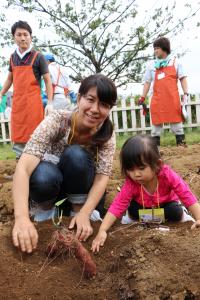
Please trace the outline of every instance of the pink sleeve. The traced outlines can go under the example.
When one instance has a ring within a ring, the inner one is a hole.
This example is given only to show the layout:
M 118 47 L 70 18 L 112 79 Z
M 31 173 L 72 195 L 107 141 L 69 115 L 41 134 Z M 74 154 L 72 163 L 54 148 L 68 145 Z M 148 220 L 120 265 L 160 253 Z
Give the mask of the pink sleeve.
M 197 198 L 195 196 L 191 191 L 189 187 L 183 179 L 175 172 L 169 167 L 166 169 L 168 169 L 167 176 L 170 183 L 170 185 L 172 189 L 179 198 L 180 200 L 184 205 L 187 208 L 193 204 L 197 202 Z
M 134 183 L 130 180 L 132 179 L 127 178 L 125 181 L 124 185 L 122 186 L 121 190 L 116 196 L 110 206 L 108 210 L 111 213 L 118 218 L 120 218 L 125 211 L 126 211 L 129 206 L 130 203 L 134 196 Z

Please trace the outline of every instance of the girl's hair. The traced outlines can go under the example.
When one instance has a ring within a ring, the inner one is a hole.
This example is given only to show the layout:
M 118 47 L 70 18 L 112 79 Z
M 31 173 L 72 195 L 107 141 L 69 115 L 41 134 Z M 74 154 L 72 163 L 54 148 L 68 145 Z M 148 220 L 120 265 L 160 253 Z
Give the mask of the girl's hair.
M 32 34 L 32 30 L 30 26 L 26 21 L 21 21 L 21 20 L 17 22 L 12 25 L 11 30 L 12 35 L 14 36 L 16 31 L 18 28 L 27 30 L 31 36 Z
M 107 104 L 109 104 L 111 109 L 116 103 L 117 97 L 117 90 L 115 85 L 112 80 L 105 76 L 101 74 L 97 74 L 89 76 L 82 81 L 78 91 L 80 95 L 81 96 L 85 96 L 91 88 L 96 87 L 97 91 L 97 95 L 99 99 L 100 102 L 103 102 Z M 95 146 L 100 146 L 102 145 L 110 139 L 113 133 L 113 125 L 108 116 L 100 128 L 94 136 L 93 135 L 92 144 Z
M 161 158 L 156 142 L 151 136 L 147 135 L 138 135 L 128 139 L 124 144 L 121 150 L 120 156 L 121 168 L 122 172 L 126 177 L 128 171 L 132 170 L 135 167 L 139 167 L 143 166 L 148 165 L 155 171 L 158 167 L 158 160 L 161 159 Z

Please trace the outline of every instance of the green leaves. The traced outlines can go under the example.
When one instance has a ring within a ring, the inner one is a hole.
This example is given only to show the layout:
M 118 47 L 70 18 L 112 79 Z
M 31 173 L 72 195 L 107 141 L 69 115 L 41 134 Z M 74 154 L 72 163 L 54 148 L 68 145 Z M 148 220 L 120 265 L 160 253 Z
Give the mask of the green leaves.
M 34 40 L 34 46 L 43 51 L 49 50 L 55 54 L 60 64 L 65 65 L 69 68 L 69 73 L 74 80 L 79 81 L 86 76 L 97 72 L 101 72 L 110 77 L 119 85 L 125 85 L 131 82 L 140 81 L 146 60 L 152 57 L 147 53 L 152 53 L 151 45 L 156 37 L 170 33 L 176 35 L 183 27 L 184 21 L 193 16 L 195 11 L 189 4 L 185 9 L 189 10 L 189 14 L 179 20 L 174 19 L 175 2 L 171 5 L 165 5 L 160 7 L 158 2 L 157 7 L 146 13 L 143 23 L 141 20 L 139 6 L 136 6 L 136 0 L 128 0 L 124 1 L 120 0 L 70 0 L 66 1 L 62 0 L 53 0 L 49 1 L 39 0 L 7 0 L 6 6 L 26 11 L 36 18 L 43 33 L 45 41 L 35 37 Z M 1 42 L 2 46 L 11 44 L 12 40 L 7 26 L 5 22 L 5 17 L 1 13 L 0 22 L 2 35 Z M 196 25 L 200 27 L 200 22 Z
M 89 23 L 89 28 L 93 30 L 97 29 L 101 24 L 102 22 L 101 18 L 99 18 Z

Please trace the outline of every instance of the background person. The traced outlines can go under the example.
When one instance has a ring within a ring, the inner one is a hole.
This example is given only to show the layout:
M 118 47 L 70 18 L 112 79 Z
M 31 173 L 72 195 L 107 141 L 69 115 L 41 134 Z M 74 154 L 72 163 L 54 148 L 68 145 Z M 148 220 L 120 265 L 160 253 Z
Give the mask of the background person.
M 76 95 L 71 86 L 71 82 L 68 75 L 67 68 L 59 65 L 59 64 L 55 62 L 55 58 L 53 54 L 51 53 L 45 53 L 44 56 L 48 64 L 50 74 L 53 88 L 53 109 L 73 109 L 73 104 L 76 104 Z
M 12 34 L 17 47 L 16 51 L 11 56 L 8 76 L 0 93 L 0 99 L 8 91 L 13 83 L 13 95 L 11 117 L 11 139 L 14 144 L 13 149 L 16 153 L 17 158 L 19 158 L 26 143 L 35 129 L 43 119 L 44 115 L 44 109 L 42 103 L 40 91 L 40 84 L 41 76 L 43 76 L 45 83 L 49 103 L 52 101 L 52 86 L 47 64 L 42 54 L 32 49 L 31 43 L 32 39 L 32 30 L 28 23 L 24 21 L 19 21 L 14 23 L 11 29 Z
M 139 104 L 143 104 L 148 93 L 152 83 L 153 86 L 153 93 L 150 104 L 150 111 L 152 122 L 152 129 L 151 134 L 157 142 L 157 145 L 160 145 L 160 138 L 163 128 L 163 123 L 170 123 L 170 127 L 176 138 L 176 142 L 178 146 L 183 146 L 186 144 L 182 121 L 183 119 L 181 104 L 178 88 L 178 78 L 181 84 L 184 95 L 183 102 L 186 105 L 188 96 L 188 89 L 186 75 L 181 64 L 175 56 L 171 55 L 170 42 L 166 37 L 160 37 L 154 41 L 153 46 L 156 59 L 148 64 L 144 77 L 144 84 L 142 96 L 139 100 Z
M 6 109 L 7 101 L 7 96 L 5 95 L 3 96 L 1 96 L 0 111 L 0 113 L 4 113 Z M 0 92 L 1 94 L 2 87 L 1 83 L 0 86 Z

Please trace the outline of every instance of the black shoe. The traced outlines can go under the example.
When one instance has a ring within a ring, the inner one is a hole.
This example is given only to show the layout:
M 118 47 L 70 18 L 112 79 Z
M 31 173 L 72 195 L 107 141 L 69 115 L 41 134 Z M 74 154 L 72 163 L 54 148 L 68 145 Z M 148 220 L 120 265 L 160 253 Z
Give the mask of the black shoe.
M 160 136 L 155 136 L 151 137 L 153 138 L 155 142 L 158 147 L 160 146 Z
M 179 146 L 183 147 L 187 147 L 185 139 L 185 135 L 183 134 L 181 135 L 176 135 L 176 143 L 179 148 Z

